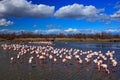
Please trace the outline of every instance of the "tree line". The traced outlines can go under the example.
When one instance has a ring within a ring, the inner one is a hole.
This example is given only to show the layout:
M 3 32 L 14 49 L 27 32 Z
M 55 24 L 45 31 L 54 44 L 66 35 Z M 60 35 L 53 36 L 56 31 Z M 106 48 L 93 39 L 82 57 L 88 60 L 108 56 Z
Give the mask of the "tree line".
M 2 38 L 6 39 L 11 40 L 15 38 L 82 38 L 87 39 L 85 38 L 99 39 L 107 39 L 116 38 L 120 38 L 120 35 L 118 34 L 113 34 L 104 32 L 92 34 L 84 34 L 80 33 L 74 34 L 66 34 L 62 33 L 56 34 L 37 34 L 30 32 L 24 33 L 26 32 L 22 32 L 18 34 L 16 33 L 5 33 L 7 34 L 3 33 L 0 33 L 0 38 Z

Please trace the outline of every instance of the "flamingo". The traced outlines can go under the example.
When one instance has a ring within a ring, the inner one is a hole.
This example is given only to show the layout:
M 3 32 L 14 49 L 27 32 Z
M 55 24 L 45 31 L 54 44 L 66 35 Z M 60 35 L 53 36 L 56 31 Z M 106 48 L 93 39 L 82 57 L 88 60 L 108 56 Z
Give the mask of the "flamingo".
M 110 73 L 110 72 L 108 68 L 107 64 L 101 64 L 101 68 L 102 67 L 106 70 L 109 75 Z
M 81 60 L 80 58 L 79 63 L 83 63 L 82 58 Z
M 63 63 L 67 61 L 66 60 L 64 57 L 62 60 Z
M 17 57 L 16 55 L 17 59 L 23 58 L 22 57 L 26 54 L 28 54 L 31 55 L 28 60 L 28 62 L 30 65 L 33 61 L 33 59 L 39 59 L 40 61 L 43 60 L 47 59 L 47 58 L 51 60 L 52 60 L 52 58 L 54 63 L 58 61 L 60 60 L 58 59 L 63 60 L 60 62 L 64 62 L 63 63 L 68 61 L 68 62 L 74 58 L 78 60 L 76 61 L 80 63 L 80 64 L 84 62 L 83 61 L 82 59 L 85 59 L 86 62 L 92 61 L 98 66 L 98 70 L 100 70 L 101 67 L 105 69 L 105 72 L 106 70 L 108 74 L 110 73 L 109 66 L 106 64 L 105 63 L 110 60 L 112 62 L 112 66 L 115 67 L 116 67 L 118 63 L 114 57 L 115 51 L 109 52 L 111 51 L 107 51 L 107 53 L 105 54 L 102 53 L 102 51 L 98 51 L 97 53 L 97 51 L 93 52 L 92 50 L 86 51 L 83 52 L 82 50 L 78 49 L 74 49 L 70 48 L 72 49 L 63 48 L 59 49 L 61 48 L 55 48 L 48 44 L 53 44 L 49 42 L 30 42 L 31 45 L 31 43 L 40 44 L 45 44 L 46 46 L 41 45 L 37 46 L 33 45 L 32 46 L 19 44 L 3 44 L 0 46 L 4 49 L 3 50 L 11 49 L 17 51 L 19 51 L 19 53 L 17 53 Z M 12 56 L 10 59 L 10 63 L 11 63 L 15 60 L 14 59 Z M 87 56 L 84 58 L 80 57 L 82 56 Z M 25 56 L 29 57 L 27 55 Z M 35 56 L 35 57 L 33 56 L 34 54 Z M 59 59 L 56 58 L 60 57 L 59 58 Z M 96 58 L 93 57 L 95 56 Z M 38 58 L 35 58 L 36 57 Z
M 117 66 L 117 61 L 113 59 L 112 62 L 114 67 Z
M 14 59 L 12 56 L 10 59 L 10 63 L 12 63 Z
M 56 60 L 58 59 L 54 58 L 54 62 L 58 61 Z

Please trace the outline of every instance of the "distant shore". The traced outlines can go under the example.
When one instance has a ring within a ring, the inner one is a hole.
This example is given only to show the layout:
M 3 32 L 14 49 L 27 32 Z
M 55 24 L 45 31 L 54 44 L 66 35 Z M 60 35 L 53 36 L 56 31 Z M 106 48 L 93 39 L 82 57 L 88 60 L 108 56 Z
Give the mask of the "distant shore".
M 0 41 L 16 41 L 14 42 L 19 41 L 64 41 L 62 42 L 66 41 L 65 42 L 69 41 L 74 42 L 120 42 L 120 38 L 116 38 L 106 39 L 100 39 L 86 38 L 87 39 L 83 38 L 16 38 L 11 40 L 7 39 L 0 38 Z

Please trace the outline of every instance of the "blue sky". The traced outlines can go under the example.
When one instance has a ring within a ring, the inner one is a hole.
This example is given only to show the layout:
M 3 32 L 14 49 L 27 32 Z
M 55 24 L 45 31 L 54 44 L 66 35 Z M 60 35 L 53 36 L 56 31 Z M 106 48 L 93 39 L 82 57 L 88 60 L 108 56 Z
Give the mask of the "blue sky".
M 120 34 L 120 1 L 118 0 L 1 0 L 0 3 L 0 32 L 11 32 L 28 31 L 36 33 L 48 33 L 46 34 L 55 33 L 95 33 L 104 31 L 109 32 Z

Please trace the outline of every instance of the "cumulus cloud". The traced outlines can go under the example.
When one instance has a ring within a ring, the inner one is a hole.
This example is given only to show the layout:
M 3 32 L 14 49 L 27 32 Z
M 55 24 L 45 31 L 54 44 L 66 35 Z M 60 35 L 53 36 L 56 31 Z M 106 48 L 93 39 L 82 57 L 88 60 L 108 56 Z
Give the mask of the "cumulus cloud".
M 120 34 L 120 29 L 109 29 L 105 31 L 107 32 L 111 32 L 112 33 L 119 32 Z
M 60 29 L 50 29 L 45 31 L 46 33 L 47 34 L 52 34 L 50 33 L 54 34 L 58 34 L 62 32 Z
M 11 22 L 13 21 L 8 21 L 5 19 L 0 19 L 0 26 L 9 26 L 15 23 Z
M 98 9 L 94 6 L 91 5 L 87 6 L 83 6 L 85 5 L 74 3 L 76 4 L 64 6 L 62 7 L 58 10 L 56 12 L 54 15 L 55 17 L 62 18 L 69 18 L 82 19 L 86 18 L 91 19 L 89 18 L 94 18 L 99 17 L 96 15 L 99 15 L 97 14 L 101 12 L 105 10 L 103 9 Z
M 115 34 L 117 33 L 118 35 L 120 33 L 120 29 L 111 29 L 100 31 L 92 29 L 81 29 L 73 28 L 69 28 L 64 30 L 59 29 L 55 29 L 41 30 L 36 30 L 32 31 L 33 33 L 38 34 L 57 34 L 61 33 L 68 34 L 75 34 L 79 33 L 88 34 L 92 34 L 104 32 Z M 2 29 L 1 28 L 0 33 L 5 33 L 3 34 L 10 33 L 14 33 L 21 34 L 21 32 L 25 32 L 26 33 L 31 31 L 23 30 L 10 30 L 6 29 Z
M 101 31 L 96 30 L 92 29 L 82 29 L 72 28 L 68 28 L 63 30 L 61 29 L 55 29 L 41 30 L 34 30 L 33 33 L 38 34 L 57 34 L 61 33 L 68 34 L 75 34 L 79 33 L 90 34 L 100 33 Z
M 109 24 L 111 23 L 111 19 L 110 16 L 102 13 L 101 14 L 88 17 L 87 20 L 89 21 L 93 21 L 98 20 L 102 22 L 106 22 L 104 23 Z
M 66 31 L 64 32 L 71 33 L 78 33 L 80 31 L 78 29 L 74 28 L 69 28 L 63 31 Z
M 120 8 L 118 11 L 111 15 L 109 16 L 114 20 L 120 20 Z
M 5 17 L 3 18 L 10 17 L 33 17 L 40 18 L 49 17 L 53 15 L 54 10 L 54 6 L 50 6 L 42 4 L 36 5 L 38 4 L 32 4 L 32 2 L 28 2 L 27 0 L 4 0 L 0 1 L 0 17 Z
M 64 33 L 71 34 L 81 33 L 86 34 L 92 34 L 98 33 L 102 32 L 97 30 L 91 29 L 81 29 L 73 28 L 69 28 L 65 30 L 64 29 Z
M 62 30 L 58 29 L 50 29 L 46 30 L 34 30 L 33 33 L 38 34 L 57 34 L 62 33 Z
M 22 32 L 20 31 L 24 32 L 28 32 L 24 30 L 10 30 L 6 29 L 2 29 L 1 28 L 0 33 L 8 34 L 9 32 L 9 34 L 13 33 L 17 33 L 18 34 Z
M 42 33 L 43 35 L 43 31 L 41 30 L 34 30 L 33 33 L 37 34 L 41 34 Z

